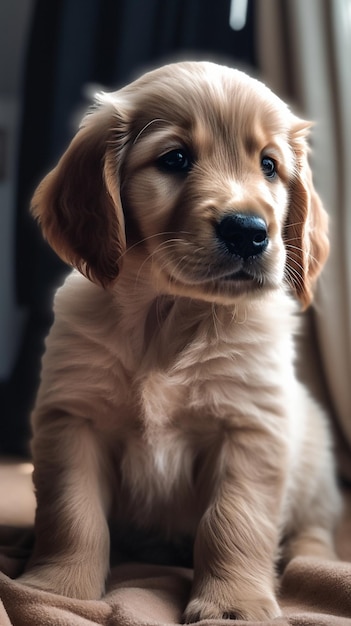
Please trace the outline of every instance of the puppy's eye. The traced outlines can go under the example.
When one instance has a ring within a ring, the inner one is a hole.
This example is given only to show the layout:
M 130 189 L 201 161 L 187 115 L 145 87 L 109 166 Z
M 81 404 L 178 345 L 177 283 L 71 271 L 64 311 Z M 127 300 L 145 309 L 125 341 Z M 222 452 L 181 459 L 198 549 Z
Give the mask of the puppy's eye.
M 271 179 L 275 178 L 277 172 L 276 168 L 276 164 L 274 160 L 272 158 L 268 157 L 263 157 L 261 161 L 261 168 L 263 173 L 267 178 Z
M 158 167 L 164 171 L 171 173 L 187 173 L 191 169 L 192 163 L 190 156 L 186 150 L 182 149 L 174 149 L 165 154 L 158 158 L 157 163 Z

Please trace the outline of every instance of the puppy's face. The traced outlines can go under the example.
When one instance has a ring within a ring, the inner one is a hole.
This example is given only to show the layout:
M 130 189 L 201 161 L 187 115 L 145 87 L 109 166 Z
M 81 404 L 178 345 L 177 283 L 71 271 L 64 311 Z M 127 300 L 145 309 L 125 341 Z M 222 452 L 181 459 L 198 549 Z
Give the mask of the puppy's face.
M 231 301 L 241 295 L 273 288 L 281 284 L 285 269 L 286 250 L 283 241 L 283 230 L 288 210 L 289 182 L 294 176 L 295 160 L 289 141 L 289 127 L 286 120 L 287 109 L 276 99 L 258 98 L 256 85 L 238 73 L 229 73 L 224 77 L 213 68 L 208 76 L 194 77 L 194 84 L 189 84 L 180 98 L 161 92 L 156 108 L 146 102 L 148 115 L 127 151 L 122 169 L 122 204 L 128 217 L 127 245 L 138 242 L 150 261 L 158 283 L 169 292 L 216 301 Z M 138 123 L 143 116 L 139 113 L 136 118 Z
M 307 148 L 304 136 L 309 125 L 294 116 L 285 104 L 260 83 L 237 71 L 207 63 L 182 63 L 165 67 L 150 73 L 118 92 L 101 96 L 99 109 L 87 117 L 80 132 L 58 166 L 39 189 L 34 201 L 37 213 L 52 244 L 62 256 L 105 285 L 119 273 L 123 257 L 126 263 L 133 257 L 135 272 L 151 272 L 153 282 L 159 291 L 217 302 L 230 303 L 240 297 L 280 287 L 283 281 L 288 281 L 305 306 L 311 298 L 311 280 L 316 277 L 327 253 L 326 217 L 312 184 L 306 156 Z M 83 159 L 87 162 L 89 199 L 84 201 L 84 184 L 77 190 L 77 171 L 84 170 Z M 85 220 L 85 234 L 82 239 L 76 222 L 74 228 L 70 222 L 79 211 L 79 224 Z M 78 208 L 94 202 L 96 207 L 85 212 Z M 101 262 L 98 251 L 103 245 L 105 259 Z M 47 216 L 51 204 L 51 222 Z M 76 180 L 70 185 L 67 176 Z

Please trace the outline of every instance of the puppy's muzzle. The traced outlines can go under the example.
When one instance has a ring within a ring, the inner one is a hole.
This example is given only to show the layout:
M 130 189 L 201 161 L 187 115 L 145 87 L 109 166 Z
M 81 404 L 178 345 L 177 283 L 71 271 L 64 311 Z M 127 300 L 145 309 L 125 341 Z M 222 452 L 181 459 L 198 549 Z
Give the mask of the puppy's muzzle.
M 266 250 L 269 241 L 266 222 L 260 217 L 255 215 L 250 215 L 238 213 L 233 213 L 225 216 L 217 226 L 217 237 L 226 247 L 229 253 L 244 260 L 261 255 Z

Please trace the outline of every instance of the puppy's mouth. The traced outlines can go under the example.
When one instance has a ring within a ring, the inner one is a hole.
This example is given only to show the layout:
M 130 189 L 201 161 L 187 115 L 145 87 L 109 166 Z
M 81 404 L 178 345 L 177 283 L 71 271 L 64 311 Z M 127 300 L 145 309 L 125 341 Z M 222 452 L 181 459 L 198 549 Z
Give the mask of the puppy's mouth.
M 255 270 L 252 268 L 249 270 L 242 268 L 236 270 L 232 270 L 214 278 L 208 283 L 208 287 L 216 292 L 222 292 L 228 294 L 237 295 L 247 293 L 258 292 L 268 286 L 269 281 L 268 277 L 264 271 Z
M 217 270 L 213 269 L 212 275 L 208 274 L 205 282 L 211 282 L 220 285 L 227 285 L 228 289 L 232 283 L 233 286 L 242 284 L 242 286 L 247 288 L 263 286 L 268 279 L 266 264 L 262 262 L 262 259 L 251 259 L 246 262 L 240 262 L 232 263 Z
M 227 274 L 222 277 L 221 276 L 221 280 L 228 281 L 253 281 L 257 282 L 257 278 L 254 277 L 244 270 L 242 269 L 228 274 Z
M 182 295 L 192 295 L 208 301 L 230 302 L 245 295 L 254 294 L 258 294 L 274 286 L 264 269 L 252 268 L 249 270 L 242 268 L 235 269 L 231 268 L 230 271 L 208 273 L 206 276 L 199 276 L 192 278 L 188 275 L 184 281 L 184 277 L 168 276 L 168 285 L 173 286 L 171 290 Z
M 254 294 L 259 294 L 277 287 L 280 277 L 274 255 L 269 250 L 261 254 L 244 259 L 213 250 L 207 250 L 202 259 L 196 254 L 181 255 L 180 253 L 166 265 L 163 260 L 160 269 L 168 292 L 180 295 L 188 295 L 209 301 L 233 302 L 239 297 Z

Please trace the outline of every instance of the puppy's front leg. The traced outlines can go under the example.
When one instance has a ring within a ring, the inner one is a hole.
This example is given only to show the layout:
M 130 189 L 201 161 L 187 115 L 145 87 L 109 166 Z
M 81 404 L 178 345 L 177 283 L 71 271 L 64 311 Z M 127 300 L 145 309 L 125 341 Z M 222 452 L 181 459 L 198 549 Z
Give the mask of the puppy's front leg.
M 273 619 L 281 614 L 275 596 L 275 566 L 279 537 L 279 517 L 284 480 L 282 456 L 285 447 L 281 442 L 272 440 L 272 435 L 250 431 L 228 436 L 215 464 L 206 463 L 206 475 L 202 479 L 209 484 L 209 470 L 215 479 L 210 501 L 201 520 L 196 537 L 194 553 L 194 580 L 191 598 L 184 615 L 185 622 L 193 622 L 202 619 L 230 618 L 235 619 L 258 620 Z
M 37 507 L 35 525 L 36 541 L 33 554 L 26 571 L 19 581 L 41 589 L 76 598 L 89 599 L 99 598 L 103 592 L 109 564 L 109 533 L 106 519 L 109 496 L 107 486 L 105 463 L 102 446 L 88 422 L 71 423 L 69 419 L 62 417 L 49 417 L 39 428 L 33 439 L 34 477 L 37 500 Z

